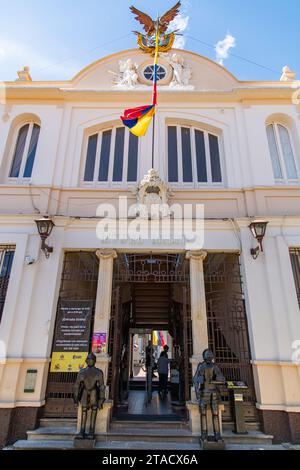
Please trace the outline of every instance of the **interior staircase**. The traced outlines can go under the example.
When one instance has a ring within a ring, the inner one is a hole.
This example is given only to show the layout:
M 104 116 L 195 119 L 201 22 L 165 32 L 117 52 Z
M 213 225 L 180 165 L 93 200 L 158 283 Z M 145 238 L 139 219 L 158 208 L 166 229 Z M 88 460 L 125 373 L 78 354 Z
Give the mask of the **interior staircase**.
M 157 324 L 161 330 L 165 326 L 168 330 L 169 318 L 170 296 L 169 290 L 170 286 L 168 284 L 136 283 L 134 286 L 134 301 L 135 323 L 135 328 L 142 328 L 151 325 L 155 328 Z

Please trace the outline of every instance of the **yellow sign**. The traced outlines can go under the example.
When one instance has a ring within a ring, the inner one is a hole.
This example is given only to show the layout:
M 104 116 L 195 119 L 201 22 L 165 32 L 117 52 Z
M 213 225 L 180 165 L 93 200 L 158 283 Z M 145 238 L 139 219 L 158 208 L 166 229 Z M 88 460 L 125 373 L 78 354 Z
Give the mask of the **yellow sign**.
M 85 367 L 85 361 L 89 352 L 53 352 L 52 355 L 51 365 L 50 372 L 79 372 L 80 369 Z

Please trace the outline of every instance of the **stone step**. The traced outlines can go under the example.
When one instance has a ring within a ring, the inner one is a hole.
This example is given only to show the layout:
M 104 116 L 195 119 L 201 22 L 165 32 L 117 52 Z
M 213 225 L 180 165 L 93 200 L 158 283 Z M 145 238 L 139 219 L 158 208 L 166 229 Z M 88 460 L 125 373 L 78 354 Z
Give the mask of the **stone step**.
M 40 427 L 34 430 L 27 431 L 27 441 L 41 440 L 39 441 L 46 440 L 51 440 L 60 441 L 60 440 L 64 441 L 73 440 L 75 435 L 77 431 L 76 426 L 70 427 L 64 427 L 61 426 L 57 427 Z
M 184 429 L 189 430 L 189 426 L 188 422 L 180 420 L 181 421 L 169 421 L 165 420 L 161 421 L 152 421 L 148 420 L 142 421 L 134 421 L 134 428 L 137 429 Z M 133 421 L 131 420 L 125 421 L 127 420 L 113 420 L 110 425 L 110 430 L 126 429 L 127 428 L 133 427 Z
M 138 429 L 131 427 L 127 428 L 119 429 L 113 429 L 109 430 L 108 435 L 108 440 L 115 441 L 128 441 L 128 440 L 137 442 L 141 441 L 146 442 L 163 442 L 192 443 L 199 443 L 199 437 L 192 434 L 189 430 L 185 429 L 163 429 L 159 428 L 155 429 Z
M 40 427 L 56 427 L 54 428 L 61 427 L 76 427 L 77 419 L 78 418 L 40 418 L 39 423 Z
M 105 442 L 97 442 L 95 448 L 101 450 L 101 449 L 108 450 L 122 450 L 126 449 L 131 450 L 180 450 L 185 450 L 189 451 L 200 450 L 200 446 L 199 443 L 187 443 L 169 442 L 165 442 L 127 441 L 129 442 L 121 441 L 107 441 Z M 13 445 L 13 450 L 65 450 L 73 448 L 73 441 L 41 440 L 30 441 L 26 440 L 19 440 Z M 11 448 L 6 450 L 12 450 Z
M 248 432 L 251 431 L 260 431 L 261 428 L 260 423 L 256 422 L 246 422 L 246 427 Z M 232 422 L 226 422 L 226 421 L 222 423 L 222 426 L 223 430 L 232 431 L 234 428 L 234 423 Z
M 119 441 L 142 442 L 164 442 L 195 443 L 199 443 L 199 436 L 191 433 L 187 428 L 179 428 L 167 427 L 161 428 L 157 427 L 147 428 L 138 428 L 131 422 L 130 426 L 110 429 L 107 434 L 97 434 L 96 438 L 99 442 L 108 441 L 121 442 Z M 76 433 L 76 428 L 72 427 L 63 427 L 51 428 L 41 427 L 35 430 L 26 432 L 28 441 L 72 441 Z M 226 444 L 243 444 L 272 445 L 272 436 L 264 434 L 258 431 L 250 431 L 244 435 L 238 435 L 230 431 L 224 430 L 223 437 Z

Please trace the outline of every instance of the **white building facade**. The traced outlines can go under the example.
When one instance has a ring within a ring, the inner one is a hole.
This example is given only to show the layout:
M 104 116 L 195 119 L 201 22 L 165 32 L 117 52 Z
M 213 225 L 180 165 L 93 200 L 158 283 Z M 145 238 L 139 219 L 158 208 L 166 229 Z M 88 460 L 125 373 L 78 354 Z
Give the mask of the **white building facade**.
M 151 57 L 137 50 L 127 50 L 102 59 L 88 66 L 69 82 L 33 82 L 27 72 L 16 82 L 3 83 L 0 93 L 0 244 L 1 252 L 0 395 L 1 445 L 13 442 L 37 426 L 41 416 L 71 417 L 74 411 L 55 400 L 55 377 L 49 372 L 55 336 L 58 306 L 62 300 L 93 300 L 90 332 L 106 333 L 107 349 L 97 355 L 97 364 L 104 370 L 107 381 L 107 405 L 102 412 L 105 432 L 120 400 L 113 376 L 130 328 L 165 326 L 172 334 L 172 320 L 180 329 L 181 321 L 190 346 L 183 344 L 185 367 L 195 371 L 203 350 L 210 345 L 229 380 L 244 380 L 249 386 L 248 406 L 249 418 L 277 441 L 300 442 L 300 162 L 300 107 L 297 94 L 300 84 L 287 70 L 279 82 L 240 82 L 222 67 L 206 58 L 187 51 L 176 51 L 160 56 L 159 104 L 156 112 L 154 150 L 152 155 L 152 126 L 145 137 L 137 139 L 124 128 L 119 117 L 125 109 L 148 103 L 151 95 Z M 117 218 L 120 197 L 126 197 L 130 204 L 136 203 L 135 188 L 152 167 L 169 188 L 169 204 L 204 204 L 204 244 L 199 248 L 179 246 L 172 240 L 125 240 L 115 243 L 97 238 L 96 229 L 101 216 L 96 208 L 105 203 L 116 208 Z M 120 294 L 119 309 L 121 317 L 125 319 L 126 305 L 132 304 L 133 294 L 126 299 L 127 285 L 140 283 L 140 264 L 149 258 L 166 266 L 162 284 L 171 283 L 169 311 L 178 312 L 178 318 L 133 321 L 131 305 L 127 327 L 118 328 L 115 295 Z M 35 220 L 46 215 L 56 224 L 47 242 L 54 249 L 48 260 L 40 249 L 41 243 Z M 255 218 L 268 222 L 262 251 L 255 260 L 249 251 L 257 245 L 248 227 Z M 185 369 L 186 411 L 192 432 L 198 433 L 198 408 L 188 391 L 191 384 Z M 65 399 L 70 400 L 72 378 L 60 377 L 65 387 Z M 121 276 L 130 261 L 136 263 L 137 271 L 130 269 L 131 280 Z M 180 263 L 182 278 L 173 271 Z M 121 335 L 124 340 L 117 348 L 115 340 Z M 187 323 L 180 317 L 186 309 Z

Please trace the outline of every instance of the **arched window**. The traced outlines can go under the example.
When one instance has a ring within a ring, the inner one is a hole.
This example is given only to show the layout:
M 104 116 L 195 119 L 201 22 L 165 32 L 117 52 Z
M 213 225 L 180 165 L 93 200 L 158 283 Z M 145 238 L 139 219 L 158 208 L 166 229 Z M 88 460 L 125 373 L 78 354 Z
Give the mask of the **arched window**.
M 88 137 L 87 142 L 85 167 L 83 179 L 84 182 L 92 182 L 96 183 L 113 182 L 118 183 L 133 182 L 137 182 L 138 154 L 138 137 L 132 134 L 124 127 L 112 127 L 93 134 Z
M 279 182 L 298 182 L 299 175 L 296 164 L 294 152 L 289 131 L 286 127 L 278 123 L 274 123 L 267 125 L 267 135 L 271 159 L 273 168 L 274 178 Z
M 40 126 L 33 122 L 22 125 L 19 129 L 14 150 L 12 162 L 9 173 L 9 178 L 31 178 L 32 173 L 40 131 Z
M 168 181 L 172 183 L 222 184 L 222 174 L 219 144 L 219 137 L 208 131 L 199 129 L 193 126 L 179 125 L 167 125 L 168 155 Z

